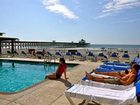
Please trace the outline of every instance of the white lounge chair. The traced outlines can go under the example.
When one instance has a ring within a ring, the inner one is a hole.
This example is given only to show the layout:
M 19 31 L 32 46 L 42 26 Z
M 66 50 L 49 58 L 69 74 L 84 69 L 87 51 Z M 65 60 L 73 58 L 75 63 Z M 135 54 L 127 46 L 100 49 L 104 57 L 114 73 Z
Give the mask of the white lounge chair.
M 131 84 L 126 86 L 122 85 L 113 84 L 98 82 L 90 80 L 89 80 L 85 77 L 81 80 L 81 84 L 84 85 L 92 86 L 97 87 L 107 88 L 119 90 L 122 90 L 130 88 L 134 86 L 134 83 Z M 108 78 L 109 77 L 113 77 L 111 76 L 103 75 L 99 74 L 95 74 L 94 72 L 90 74 L 96 76 L 97 76 L 101 77 L 100 76 Z
M 85 104 L 83 105 L 87 105 L 89 101 L 93 101 L 97 103 L 102 104 L 102 103 L 106 105 L 106 104 L 113 105 L 128 105 L 137 104 L 138 102 L 137 103 L 136 91 L 136 87 L 134 87 L 129 88 L 124 90 L 117 90 L 105 88 L 98 87 L 94 87 L 83 85 L 76 84 L 70 88 L 69 89 L 65 91 L 65 95 L 68 100 L 69 101 L 71 105 L 75 105 L 71 98 L 71 97 L 78 98 L 86 100 Z M 140 88 L 140 87 L 137 87 L 138 88 Z

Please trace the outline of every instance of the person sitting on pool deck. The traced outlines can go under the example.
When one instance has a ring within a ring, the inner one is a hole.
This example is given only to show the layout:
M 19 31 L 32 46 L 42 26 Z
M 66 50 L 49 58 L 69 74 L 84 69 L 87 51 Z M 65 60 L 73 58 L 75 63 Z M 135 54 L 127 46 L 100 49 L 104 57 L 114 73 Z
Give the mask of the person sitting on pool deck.
M 104 72 L 103 74 L 103 72 L 99 74 L 109 75 L 110 76 L 114 76 L 112 77 L 104 77 L 102 76 L 98 77 L 94 75 L 94 76 L 89 74 L 89 73 L 86 72 L 86 76 L 88 80 L 93 80 L 94 81 L 107 83 L 114 84 L 125 85 L 129 85 L 135 81 L 137 74 L 140 68 L 140 66 L 136 64 L 134 64 L 134 66 L 133 64 L 130 72 L 127 73 L 129 74 L 121 75 L 118 73 L 118 76 L 116 72 L 113 74 L 113 72 Z
M 56 73 L 51 74 L 46 76 L 45 79 L 49 78 L 47 79 L 54 79 L 52 80 L 59 79 L 60 79 L 63 73 L 64 73 L 64 77 L 66 81 L 67 80 L 66 75 L 67 64 L 65 63 L 65 59 L 64 58 L 60 58 L 59 64 L 57 69 Z

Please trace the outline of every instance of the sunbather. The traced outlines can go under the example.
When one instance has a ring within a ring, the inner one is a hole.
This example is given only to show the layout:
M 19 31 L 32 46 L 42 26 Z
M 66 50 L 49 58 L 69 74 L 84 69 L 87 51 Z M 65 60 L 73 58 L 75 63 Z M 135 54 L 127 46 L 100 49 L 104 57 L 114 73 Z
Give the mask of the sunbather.
M 59 65 L 57 69 L 56 73 L 51 74 L 46 76 L 45 79 L 49 78 L 50 79 L 60 79 L 63 73 L 64 73 L 64 77 L 66 81 L 67 80 L 66 76 L 66 72 L 67 66 L 65 62 L 65 59 L 64 58 L 60 58 Z
M 106 75 L 112 76 L 114 77 L 109 77 L 107 78 L 102 76 L 98 77 L 94 75 L 95 76 L 88 74 L 86 71 L 86 75 L 87 79 L 99 82 L 102 82 L 114 84 L 129 85 L 135 81 L 137 74 L 140 68 L 140 66 L 136 64 L 132 65 L 132 66 L 131 70 L 127 73 L 125 73 L 125 72 L 121 74 L 122 73 L 114 72 L 96 72 L 95 70 L 95 73 Z

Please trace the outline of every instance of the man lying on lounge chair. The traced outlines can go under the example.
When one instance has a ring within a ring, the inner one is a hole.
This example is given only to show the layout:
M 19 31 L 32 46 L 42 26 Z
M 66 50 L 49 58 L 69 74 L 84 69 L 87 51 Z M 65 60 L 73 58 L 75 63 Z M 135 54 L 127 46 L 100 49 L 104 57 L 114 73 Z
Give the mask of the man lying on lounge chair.
M 95 73 L 106 75 L 112 76 L 114 77 L 105 77 L 101 76 L 99 77 L 98 75 L 98 77 L 94 75 L 88 74 L 86 71 L 86 76 L 88 80 L 93 80 L 94 81 L 107 83 L 114 84 L 125 85 L 129 85 L 135 81 L 137 74 L 140 68 L 140 66 L 136 64 L 133 64 L 131 70 L 127 73 L 119 74 L 121 73 L 113 72 L 96 72 L 95 70 Z

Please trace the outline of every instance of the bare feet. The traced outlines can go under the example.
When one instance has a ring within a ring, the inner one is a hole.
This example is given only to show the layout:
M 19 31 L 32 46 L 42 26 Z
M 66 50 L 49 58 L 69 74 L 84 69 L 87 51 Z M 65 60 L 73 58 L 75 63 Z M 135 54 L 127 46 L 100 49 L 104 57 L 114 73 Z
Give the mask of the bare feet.
M 96 73 L 96 70 L 94 69 L 93 68 L 92 72 Z
M 46 74 L 45 79 L 48 79 L 48 76 Z
M 94 79 L 93 76 L 92 76 L 88 73 L 85 71 L 86 75 L 86 78 L 89 80 L 93 80 Z
M 69 78 L 67 77 L 65 79 L 67 82 Z

